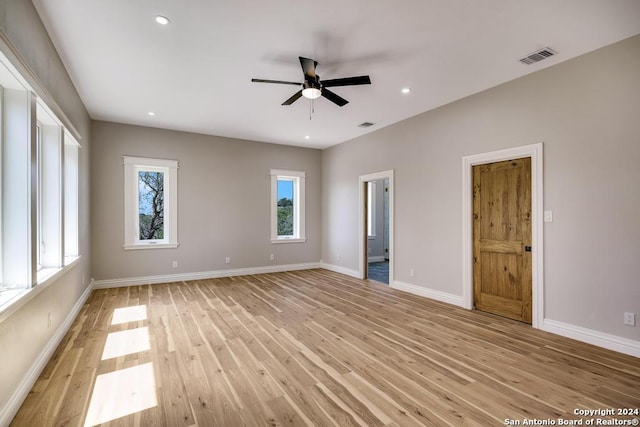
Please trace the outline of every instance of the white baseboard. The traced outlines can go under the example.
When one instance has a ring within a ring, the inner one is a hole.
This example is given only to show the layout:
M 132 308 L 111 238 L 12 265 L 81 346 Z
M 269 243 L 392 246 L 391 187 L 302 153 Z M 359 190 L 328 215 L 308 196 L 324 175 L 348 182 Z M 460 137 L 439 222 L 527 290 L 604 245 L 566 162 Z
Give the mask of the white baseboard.
M 362 278 L 359 271 L 350 269 L 343 267 L 325 263 L 321 261 L 320 264 L 320 268 L 346 275 L 357 279 L 362 279 Z
M 385 257 L 383 256 L 369 256 L 368 258 L 368 262 L 370 263 L 377 262 L 381 262 L 385 261 Z
M 43 349 L 6 404 L 0 411 L 0 426 L 8 426 L 20 408 L 36 381 L 62 340 L 81 310 L 93 289 L 90 283 L 73 307 L 61 325 L 57 329 L 47 344 Z
M 296 264 L 266 266 L 235 269 L 186 273 L 162 275 L 139 277 L 99 280 L 93 281 L 94 289 L 100 289 L 122 287 L 138 285 L 165 283 L 226 277 L 260 274 L 282 272 L 322 268 L 320 263 L 302 263 Z
M 557 321 L 549 319 L 543 319 L 542 330 L 573 339 L 591 344 L 611 350 L 637 357 L 640 357 L 640 341 L 633 340 L 589 329 Z
M 431 299 L 442 302 L 447 303 L 461 307 L 464 307 L 464 301 L 462 296 L 435 290 L 395 280 L 390 286 L 391 288 L 396 289 Z

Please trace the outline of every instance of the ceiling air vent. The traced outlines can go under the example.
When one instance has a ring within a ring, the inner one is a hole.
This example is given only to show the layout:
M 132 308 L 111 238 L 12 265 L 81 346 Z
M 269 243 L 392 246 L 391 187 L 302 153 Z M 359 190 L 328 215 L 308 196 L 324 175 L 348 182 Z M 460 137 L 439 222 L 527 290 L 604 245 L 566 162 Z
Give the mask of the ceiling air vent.
M 532 53 L 525 57 L 520 59 L 523 64 L 530 65 L 537 62 L 541 61 L 557 54 L 557 52 L 547 47 L 542 49 L 541 49 Z
M 366 121 L 358 125 L 358 127 L 363 128 L 367 128 L 374 125 L 374 123 L 368 122 L 367 123 Z

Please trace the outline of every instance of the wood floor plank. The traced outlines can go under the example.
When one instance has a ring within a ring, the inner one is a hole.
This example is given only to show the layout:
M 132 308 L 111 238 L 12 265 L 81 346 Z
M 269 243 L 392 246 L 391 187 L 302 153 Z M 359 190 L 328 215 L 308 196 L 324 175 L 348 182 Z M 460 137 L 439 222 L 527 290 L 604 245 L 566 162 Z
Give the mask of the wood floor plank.
M 573 409 L 640 408 L 640 359 L 540 331 L 518 322 L 425 299 L 378 284 L 319 269 L 311 270 L 94 290 L 14 418 L 11 426 L 83 426 L 92 403 L 105 408 L 98 423 L 105 426 L 385 426 L 504 425 L 504 419 L 580 419 L 573 415 Z M 101 398 L 94 393 L 99 379 L 148 365 L 153 370 L 151 377 L 120 378 L 124 403 L 117 392 Z M 121 352 L 103 360 L 106 342 L 119 334 L 147 330 L 149 349 L 137 343 L 119 343 Z M 116 310 L 129 308 L 145 316 L 112 324 Z

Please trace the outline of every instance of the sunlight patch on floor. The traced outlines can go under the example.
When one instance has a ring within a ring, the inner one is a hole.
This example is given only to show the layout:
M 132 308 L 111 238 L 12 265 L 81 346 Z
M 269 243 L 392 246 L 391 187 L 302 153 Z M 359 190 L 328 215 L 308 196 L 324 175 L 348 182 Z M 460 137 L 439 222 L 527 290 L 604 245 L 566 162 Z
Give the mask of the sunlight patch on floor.
M 92 426 L 103 423 L 157 406 L 156 389 L 153 366 L 150 361 L 148 363 L 100 375 L 96 379 L 94 388 L 85 422 L 85 427 Z
M 136 306 L 118 308 L 114 310 L 113 316 L 112 320 L 111 325 L 116 325 L 131 322 L 145 320 L 147 319 L 147 305 L 138 305 Z
M 105 360 L 139 352 L 150 350 L 150 340 L 148 326 L 134 329 L 108 333 L 101 360 Z

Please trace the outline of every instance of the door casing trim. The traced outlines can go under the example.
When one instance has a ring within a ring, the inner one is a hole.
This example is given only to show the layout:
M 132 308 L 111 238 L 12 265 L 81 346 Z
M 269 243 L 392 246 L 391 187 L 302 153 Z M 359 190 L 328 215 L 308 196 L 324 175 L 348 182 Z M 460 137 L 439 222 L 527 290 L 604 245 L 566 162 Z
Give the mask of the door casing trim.
M 394 170 L 387 170 L 380 172 L 359 176 L 359 222 L 358 231 L 359 245 L 359 263 L 358 261 L 359 279 L 365 278 L 366 274 L 365 268 L 366 264 L 366 250 L 365 239 L 367 239 L 365 224 L 366 224 L 366 219 L 365 201 L 366 195 L 364 182 L 374 181 L 385 178 L 389 178 L 389 231 L 389 285 L 394 283 L 394 234 Z
M 463 210 L 462 223 L 463 236 L 462 247 L 462 268 L 463 298 L 464 308 L 473 310 L 473 226 L 472 219 L 473 197 L 473 180 L 472 167 L 478 165 L 525 157 L 531 157 L 531 171 L 532 245 L 532 326 L 538 329 L 542 328 L 544 316 L 544 270 L 543 220 L 543 142 L 534 144 L 472 155 L 463 157 L 462 162 L 462 178 L 463 182 L 462 201 Z

